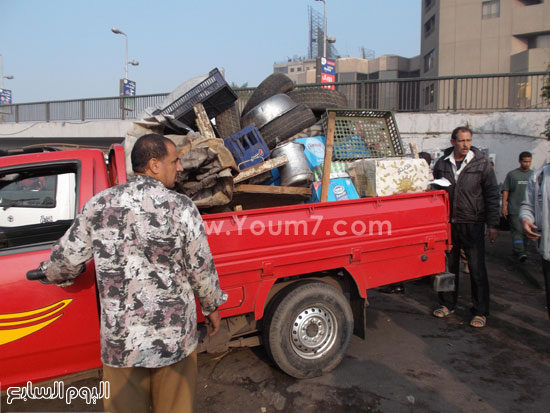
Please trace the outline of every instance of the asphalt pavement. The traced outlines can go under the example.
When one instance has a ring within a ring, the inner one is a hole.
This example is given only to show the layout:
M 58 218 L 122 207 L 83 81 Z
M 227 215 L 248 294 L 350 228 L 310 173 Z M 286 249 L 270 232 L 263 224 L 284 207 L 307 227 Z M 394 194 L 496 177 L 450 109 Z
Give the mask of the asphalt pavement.
M 298 380 L 284 374 L 271 362 L 263 348 L 238 348 L 219 355 L 199 354 L 198 412 L 449 412 L 550 412 L 550 329 L 539 255 L 530 246 L 528 262 L 520 263 L 512 256 L 510 233 L 502 232 L 496 243 L 487 243 L 487 259 L 491 291 L 491 315 L 484 329 L 470 328 L 470 290 L 469 275 L 462 274 L 459 305 L 455 313 L 444 319 L 433 318 L 431 311 L 438 303 L 428 279 L 405 282 L 405 294 L 386 294 L 369 290 L 368 295 L 370 306 L 367 311 L 367 340 L 354 338 L 343 362 L 332 372 L 314 379 Z M 102 405 L 73 404 L 69 406 L 50 402 L 22 402 L 7 406 L 3 397 L 1 411 L 102 411 Z M 90 386 L 98 383 L 88 380 L 79 384 Z

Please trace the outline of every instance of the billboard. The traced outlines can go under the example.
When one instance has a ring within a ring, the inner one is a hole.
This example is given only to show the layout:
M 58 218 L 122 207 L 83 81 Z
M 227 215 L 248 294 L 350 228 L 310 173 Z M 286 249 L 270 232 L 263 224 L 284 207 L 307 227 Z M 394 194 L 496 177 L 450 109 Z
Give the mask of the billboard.
M 12 91 L 7 89 L 0 89 L 0 105 L 11 105 L 12 103 Z
M 336 64 L 335 60 L 329 59 L 323 57 L 318 59 L 317 66 L 318 79 L 318 83 L 334 83 L 336 80 Z M 335 89 L 334 84 L 329 86 L 323 86 L 324 88 L 331 89 Z
M 121 102 L 121 106 L 122 110 L 127 111 L 134 111 L 135 101 L 132 97 L 136 95 L 136 82 L 128 79 L 120 79 L 120 96 L 122 96 Z

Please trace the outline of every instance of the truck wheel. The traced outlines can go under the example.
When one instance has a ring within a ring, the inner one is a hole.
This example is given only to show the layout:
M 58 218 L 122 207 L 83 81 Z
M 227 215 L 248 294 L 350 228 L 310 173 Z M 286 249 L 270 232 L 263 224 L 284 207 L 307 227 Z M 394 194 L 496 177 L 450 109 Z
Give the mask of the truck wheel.
M 233 135 L 241 130 L 240 123 L 240 119 L 239 112 L 236 102 L 231 107 L 226 110 L 215 117 L 216 123 L 216 128 L 221 138 L 223 139 Z
M 346 97 L 341 93 L 335 90 L 319 88 L 299 88 L 286 93 L 290 97 L 291 97 L 294 102 L 298 104 L 303 104 L 309 107 L 316 115 L 321 114 L 328 108 L 345 108 L 348 106 Z
M 268 353 L 275 363 L 286 373 L 297 378 L 307 378 L 319 376 L 334 369 L 342 360 L 350 343 L 353 330 L 353 317 L 351 308 L 346 298 L 335 288 L 325 283 L 314 281 L 307 281 L 294 284 L 281 292 L 281 296 L 276 299 L 266 320 L 267 325 L 264 331 L 264 339 L 267 346 Z
M 294 84 L 290 78 L 284 74 L 280 73 L 274 73 L 269 76 L 258 85 L 246 103 L 241 115 L 243 116 L 257 105 L 270 97 L 280 93 L 285 93 L 290 91 L 294 88 Z

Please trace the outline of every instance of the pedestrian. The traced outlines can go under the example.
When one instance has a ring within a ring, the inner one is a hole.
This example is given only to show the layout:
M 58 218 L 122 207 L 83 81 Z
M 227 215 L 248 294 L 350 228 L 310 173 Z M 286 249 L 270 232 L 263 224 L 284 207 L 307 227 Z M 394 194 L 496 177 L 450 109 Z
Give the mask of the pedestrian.
M 519 215 L 525 235 L 530 239 L 536 241 L 538 250 L 542 257 L 542 267 L 546 290 L 546 294 L 548 315 L 550 319 L 550 225 L 550 164 L 545 164 L 544 166 L 536 170 L 531 176 L 528 183 L 525 196 L 520 208 Z
M 201 217 L 193 202 L 185 196 L 169 189 L 174 187 L 177 173 L 182 170 L 175 144 L 163 135 L 149 134 L 138 139 L 130 154 L 134 175 L 127 183 L 106 189 L 88 201 L 67 232 L 53 247 L 49 261 L 42 263 L 41 267 L 50 281 L 63 282 L 77 277 L 89 259 L 94 258 L 101 312 L 101 357 L 104 365 L 102 378 L 110 384 L 110 398 L 104 398 L 104 410 L 112 412 L 149 412 L 151 405 L 155 412 L 190 412 L 194 409 L 197 374 L 196 346 L 198 340 L 195 297 L 199 300 L 203 314 L 209 321 L 209 334 L 214 335 L 220 327 L 220 316 L 216 308 L 227 300 L 227 295 L 221 290 Z
M 502 216 L 508 220 L 512 237 L 512 248 L 516 258 L 522 263 L 526 261 L 527 257 L 525 249 L 527 238 L 523 232 L 523 228 L 519 218 L 519 211 L 522 200 L 523 201 L 528 181 L 533 172 L 530 168 L 532 159 L 532 153 L 525 151 L 520 153 L 519 158 L 520 167 L 508 172 L 504 181 L 502 189 Z
M 488 277 L 485 259 L 485 233 L 486 227 L 491 242 L 495 241 L 498 235 L 499 215 L 499 200 L 498 185 L 494 171 L 488 158 L 478 149 L 472 145 L 472 131 L 467 127 L 458 127 L 453 130 L 451 137 L 451 147 L 445 150 L 443 155 L 437 162 L 434 168 L 434 179 L 446 178 L 451 185 L 443 188 L 449 193 L 452 250 L 447 254 L 449 271 L 455 275 L 455 291 L 438 293 L 440 306 L 433 311 L 434 316 L 442 318 L 454 312 L 457 304 L 459 288 L 460 264 L 460 249 L 464 250 L 467 259 L 471 282 L 472 312 L 473 317 L 470 322 L 471 327 L 481 328 L 486 325 L 490 301 Z
M 418 153 L 418 155 L 420 159 L 424 159 L 428 165 L 429 168 L 431 172 L 431 169 L 432 158 L 431 155 L 427 152 L 423 151 Z

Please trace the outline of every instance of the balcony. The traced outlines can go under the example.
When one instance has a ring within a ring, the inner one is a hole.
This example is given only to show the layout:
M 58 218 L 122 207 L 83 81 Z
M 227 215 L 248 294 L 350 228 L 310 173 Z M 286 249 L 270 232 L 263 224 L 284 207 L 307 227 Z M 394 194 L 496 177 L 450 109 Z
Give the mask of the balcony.
M 543 3 L 529 6 L 517 6 L 513 8 L 513 13 L 512 34 L 518 36 L 526 35 L 531 33 L 546 32 L 550 26 L 550 21 L 545 21 L 545 5 Z M 546 20 L 548 20 L 547 16 Z

